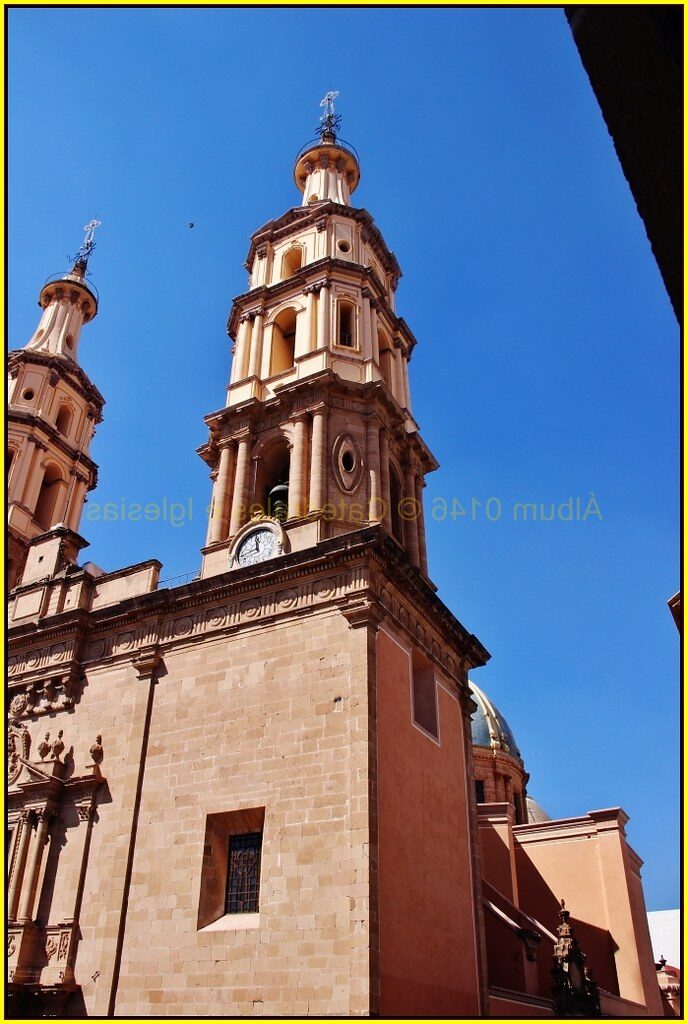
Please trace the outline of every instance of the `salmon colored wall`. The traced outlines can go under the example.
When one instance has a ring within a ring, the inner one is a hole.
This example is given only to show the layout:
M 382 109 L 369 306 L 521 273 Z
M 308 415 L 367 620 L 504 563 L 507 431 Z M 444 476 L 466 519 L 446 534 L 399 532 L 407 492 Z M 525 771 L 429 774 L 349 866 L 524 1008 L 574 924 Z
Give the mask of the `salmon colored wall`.
M 661 1015 L 661 1001 L 658 994 L 644 901 L 639 875 L 640 860 L 628 845 L 624 830 L 628 816 L 618 808 L 589 812 L 585 817 L 516 827 L 518 883 L 521 907 L 555 932 L 557 901 L 564 898 L 575 926 L 575 934 L 600 987 L 646 1007 L 650 1015 Z
M 480 1013 L 471 862 L 466 799 L 466 782 L 462 713 L 458 700 L 438 686 L 440 746 L 413 725 L 410 692 L 409 654 L 382 628 L 377 632 L 376 659 L 378 750 L 379 907 L 380 933 L 380 1016 L 468 1016 Z
M 488 977 L 490 988 L 496 986 L 524 994 L 527 989 L 524 967 L 523 942 L 507 924 L 486 908 L 485 913 L 485 930 L 488 955 Z
M 571 915 L 576 937 L 598 984 L 609 991 L 618 994 L 619 990 L 611 938 L 604 917 L 604 892 L 601 883 L 597 844 L 593 836 L 586 840 L 579 839 L 532 843 L 516 848 L 516 858 L 521 909 L 534 917 L 555 935 L 558 922 L 559 899 L 563 898 Z M 551 944 L 543 939 L 538 956 L 538 968 L 544 992 L 551 987 Z
M 518 891 L 515 867 L 512 833 L 514 814 L 507 804 L 478 804 L 478 820 L 482 877 L 512 902 L 518 905 Z M 489 808 L 494 808 L 494 813 L 490 813 Z

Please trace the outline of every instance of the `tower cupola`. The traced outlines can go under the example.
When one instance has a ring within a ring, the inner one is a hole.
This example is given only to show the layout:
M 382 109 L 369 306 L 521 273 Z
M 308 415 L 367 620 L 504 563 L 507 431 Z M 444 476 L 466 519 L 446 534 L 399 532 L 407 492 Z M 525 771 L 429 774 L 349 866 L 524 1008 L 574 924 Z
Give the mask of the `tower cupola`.
M 98 297 L 95 288 L 87 279 L 88 260 L 95 246 L 94 231 L 101 223 L 93 219 L 85 228 L 86 235 L 83 243 L 73 260 L 73 266 L 69 273 L 54 275 L 43 285 L 38 300 L 43 312 L 34 334 L 26 345 L 27 350 L 39 351 L 76 360 L 78 343 L 83 325 L 94 318 L 98 310 Z
M 67 273 L 53 276 L 42 287 L 39 298 L 42 314 L 37 327 L 26 346 L 10 351 L 8 359 L 9 384 L 8 405 L 8 587 L 53 574 L 74 560 L 86 543 L 77 533 L 87 492 L 97 485 L 97 467 L 88 454 L 96 426 L 100 421 L 104 399 L 77 361 L 77 349 L 82 327 L 96 316 L 98 305 L 97 291 L 87 279 L 88 260 L 95 246 L 93 232 L 100 222 L 92 220 L 85 228 L 86 236 Z
M 294 168 L 294 181 L 303 195 L 302 206 L 309 206 L 321 202 L 331 201 L 341 205 L 350 205 L 350 197 L 360 181 L 360 168 L 357 154 L 353 147 L 336 137 L 341 123 L 341 116 L 334 113 L 334 101 L 340 93 L 329 91 L 320 103 L 325 109 L 319 129 L 320 138 L 307 143 L 297 155 Z

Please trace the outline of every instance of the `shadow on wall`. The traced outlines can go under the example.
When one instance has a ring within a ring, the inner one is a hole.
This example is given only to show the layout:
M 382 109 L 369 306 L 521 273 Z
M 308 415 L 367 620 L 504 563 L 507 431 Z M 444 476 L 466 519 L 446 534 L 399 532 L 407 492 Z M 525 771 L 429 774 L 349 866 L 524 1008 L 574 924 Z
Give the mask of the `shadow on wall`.
M 580 947 L 586 956 L 586 961 L 599 987 L 619 996 L 619 986 L 614 953 L 619 949 L 610 932 L 575 916 L 576 907 L 566 905 L 571 914 L 570 920 Z M 527 855 L 516 848 L 520 909 L 532 917 L 554 934 L 559 921 L 560 895 L 554 893 Z M 553 944 L 544 935 L 537 956 L 537 967 L 541 991 L 545 996 L 551 993 L 553 981 L 551 973 Z

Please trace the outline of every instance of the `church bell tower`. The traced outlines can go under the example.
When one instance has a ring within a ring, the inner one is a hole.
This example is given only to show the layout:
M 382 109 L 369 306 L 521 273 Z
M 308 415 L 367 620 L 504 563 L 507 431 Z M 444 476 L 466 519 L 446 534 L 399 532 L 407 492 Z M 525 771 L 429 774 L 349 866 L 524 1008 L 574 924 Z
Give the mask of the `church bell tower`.
M 77 533 L 87 492 L 96 486 L 98 468 L 89 455 L 90 444 L 104 404 L 103 397 L 78 363 L 78 348 L 82 327 L 98 314 L 98 296 L 87 276 L 89 258 L 95 246 L 94 231 L 100 222 L 92 221 L 85 229 L 87 234 L 69 272 L 49 278 L 41 289 L 38 302 L 43 312 L 33 335 L 24 347 L 10 352 L 8 361 L 9 383 L 8 408 L 8 588 L 52 575 L 65 565 L 75 562 L 79 550 L 87 544 Z
M 308 548 L 326 539 L 379 523 L 405 552 L 411 566 L 428 575 L 422 504 L 423 477 L 438 465 L 421 438 L 411 411 L 408 366 L 416 339 L 395 309 L 395 292 L 402 271 L 369 213 L 352 205 L 351 197 L 360 182 L 360 163 L 354 148 L 339 137 L 340 116 L 334 113 L 334 93 L 326 94 L 318 138 L 304 146 L 296 157 L 293 174 L 303 201 L 253 233 L 246 264 L 250 288 L 234 299 L 227 327 L 233 342 L 233 360 L 225 407 L 206 418 L 211 438 L 198 452 L 211 468 L 213 493 L 202 575 L 207 577 L 291 551 Z

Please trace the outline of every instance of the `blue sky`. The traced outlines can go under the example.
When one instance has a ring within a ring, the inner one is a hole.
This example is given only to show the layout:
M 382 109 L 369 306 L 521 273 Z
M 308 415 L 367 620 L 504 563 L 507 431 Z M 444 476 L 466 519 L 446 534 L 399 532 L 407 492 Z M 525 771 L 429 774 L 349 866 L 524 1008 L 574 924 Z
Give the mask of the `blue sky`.
M 230 358 L 225 325 L 232 297 L 246 289 L 245 259 L 250 232 L 301 200 L 290 179 L 294 154 L 315 133 L 321 96 L 330 85 L 341 91 L 342 134 L 361 154 L 362 179 L 354 201 L 371 212 L 403 268 L 396 304 L 419 340 L 410 368 L 414 411 L 424 437 L 442 464 L 425 489 L 430 570 L 441 597 L 492 654 L 492 662 L 473 676 L 509 719 L 531 773 L 530 792 L 555 818 L 619 804 L 630 814 L 629 839 L 642 858 L 648 908 L 678 906 L 678 636 L 665 602 L 678 587 L 678 330 L 645 234 L 561 9 L 14 9 L 9 12 L 9 228 L 10 346 L 25 345 L 37 322 L 37 292 L 47 276 L 66 268 L 92 215 L 103 221 L 91 267 L 101 298 L 100 315 L 82 334 L 81 363 L 108 400 L 92 451 L 101 473 L 81 529 L 92 544 L 87 556 L 108 570 L 157 556 L 166 578 L 198 568 L 211 483 L 194 449 L 205 441 L 203 415 L 224 405 Z M 105 502 L 179 505 L 173 522 L 102 521 Z M 592 493 L 600 514 L 569 522 L 555 514 L 572 497 L 585 509 Z M 555 505 L 554 521 L 518 519 L 518 502 Z

